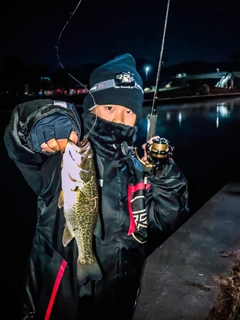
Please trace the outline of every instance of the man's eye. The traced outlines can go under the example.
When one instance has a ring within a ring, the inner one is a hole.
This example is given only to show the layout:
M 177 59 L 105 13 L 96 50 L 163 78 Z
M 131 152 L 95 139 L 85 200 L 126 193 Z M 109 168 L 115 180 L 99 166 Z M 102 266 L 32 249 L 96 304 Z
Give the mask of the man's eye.
M 113 110 L 113 107 L 111 106 L 107 106 L 106 109 L 109 110 Z
M 131 110 L 127 110 L 127 113 L 132 114 L 133 114 L 133 111 Z

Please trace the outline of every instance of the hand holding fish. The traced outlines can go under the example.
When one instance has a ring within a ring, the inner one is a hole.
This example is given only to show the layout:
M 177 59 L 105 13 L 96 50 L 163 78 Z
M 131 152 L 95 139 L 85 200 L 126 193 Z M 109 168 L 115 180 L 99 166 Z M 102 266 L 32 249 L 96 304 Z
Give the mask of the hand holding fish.
M 44 117 L 36 123 L 32 129 L 31 134 L 31 138 L 34 149 L 38 152 L 49 153 L 54 153 L 59 151 L 64 152 L 67 144 L 70 139 L 74 144 L 78 144 L 79 138 L 75 125 L 70 117 L 61 114 L 57 116 L 55 115 L 51 115 Z
M 64 152 L 66 148 L 66 146 L 69 140 L 70 140 L 74 143 L 77 144 L 79 139 L 77 133 L 74 131 L 72 131 L 69 137 L 70 138 L 58 139 L 51 139 L 46 142 L 44 142 L 40 145 L 43 153 L 44 152 L 54 153 L 58 151 Z

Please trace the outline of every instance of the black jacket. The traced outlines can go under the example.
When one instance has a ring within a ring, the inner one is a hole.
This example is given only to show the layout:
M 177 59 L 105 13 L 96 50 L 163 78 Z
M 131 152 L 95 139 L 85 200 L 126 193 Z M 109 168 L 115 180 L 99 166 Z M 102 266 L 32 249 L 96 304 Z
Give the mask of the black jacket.
M 144 169 L 141 163 L 135 157 L 127 157 L 124 161 L 112 160 L 98 156 L 98 164 L 102 169 L 103 186 L 98 188 L 101 196 L 99 217 L 94 234 L 94 250 L 103 273 L 103 279 L 96 283 L 88 282 L 79 288 L 76 279 L 76 270 L 77 248 L 74 240 L 65 248 L 62 244 L 62 235 L 65 221 L 62 209 L 58 209 L 58 198 L 61 186 L 60 176 L 61 152 L 48 156 L 34 151 L 30 137 L 31 128 L 36 121 L 57 111 L 69 116 L 74 122 L 77 130 L 81 131 L 79 115 L 73 105 L 68 103 L 64 106 L 60 103 L 55 103 L 51 100 L 36 100 L 18 105 L 13 112 L 10 122 L 6 129 L 4 140 L 10 158 L 14 161 L 26 180 L 38 197 L 37 223 L 36 230 L 26 272 L 26 282 L 23 299 L 23 318 L 31 314 L 33 319 L 41 320 L 108 319 L 131 319 L 140 286 L 140 282 L 145 260 L 150 253 L 154 250 L 182 224 L 188 218 L 187 197 L 188 199 L 187 181 L 173 160 L 166 166 L 160 178 L 148 177 L 147 183 L 143 183 Z M 142 200 L 130 202 L 137 195 L 145 195 Z

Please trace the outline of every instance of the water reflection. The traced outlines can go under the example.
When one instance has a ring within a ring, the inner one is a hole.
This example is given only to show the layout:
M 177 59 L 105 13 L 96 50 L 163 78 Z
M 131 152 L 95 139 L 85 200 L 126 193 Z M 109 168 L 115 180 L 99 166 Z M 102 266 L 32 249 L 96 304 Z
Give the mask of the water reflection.
M 181 128 L 182 116 L 182 112 L 179 112 L 178 115 L 178 119 L 179 125 Z
M 221 103 L 217 103 L 216 112 L 216 128 L 218 128 L 220 124 L 219 119 L 222 118 L 230 118 L 232 110 L 233 110 L 233 105 L 232 103 L 229 107 L 227 103 L 223 102 Z
M 194 209 L 207 201 L 207 199 L 220 189 L 229 179 L 233 165 L 240 157 L 240 98 L 234 98 L 230 99 L 221 99 L 196 103 L 175 104 L 169 105 L 159 106 L 157 111 L 157 123 L 156 134 L 169 140 L 171 145 L 175 147 L 174 158 L 188 178 L 192 197 L 192 206 Z M 151 106 L 143 108 L 143 118 L 139 125 L 138 138 L 136 142 L 138 147 L 146 141 L 148 124 L 147 123 L 147 118 L 151 111 Z M 138 152 L 141 153 L 140 147 Z
M 233 99 L 218 101 L 217 100 L 198 103 L 191 103 L 166 105 L 158 107 L 158 115 L 156 132 L 160 135 L 169 134 L 172 136 L 172 130 L 177 132 L 177 128 L 181 128 L 183 130 L 187 130 L 187 126 L 191 126 L 197 117 L 198 125 L 194 128 L 199 131 L 199 128 L 211 130 L 218 129 L 222 125 L 224 126 L 231 117 L 234 119 L 238 119 L 240 115 L 239 109 L 240 105 L 240 99 L 238 98 Z M 142 134 L 147 131 L 149 126 L 148 117 L 151 112 L 151 107 L 146 106 L 148 107 L 144 107 L 143 112 L 144 119 L 140 122 L 139 129 Z M 196 131 L 195 134 L 199 134 Z

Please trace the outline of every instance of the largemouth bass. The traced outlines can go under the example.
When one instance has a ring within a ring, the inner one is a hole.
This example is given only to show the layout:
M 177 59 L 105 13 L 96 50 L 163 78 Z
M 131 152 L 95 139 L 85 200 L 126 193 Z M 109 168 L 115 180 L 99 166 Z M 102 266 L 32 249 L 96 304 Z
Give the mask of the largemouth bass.
M 76 145 L 73 142 L 69 141 L 63 154 L 61 174 L 62 190 L 59 197 L 59 208 L 63 207 L 63 210 L 66 222 L 62 239 L 63 246 L 67 246 L 71 240 L 75 238 L 78 250 L 77 269 L 77 280 L 80 285 L 86 282 L 88 279 L 96 281 L 102 279 L 102 273 L 99 266 L 93 251 L 93 234 L 97 219 L 98 213 L 98 188 L 96 184 L 96 178 L 94 161 L 91 146 L 89 140 L 85 138 Z

